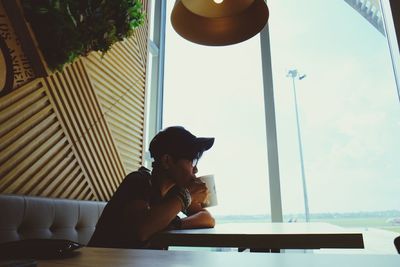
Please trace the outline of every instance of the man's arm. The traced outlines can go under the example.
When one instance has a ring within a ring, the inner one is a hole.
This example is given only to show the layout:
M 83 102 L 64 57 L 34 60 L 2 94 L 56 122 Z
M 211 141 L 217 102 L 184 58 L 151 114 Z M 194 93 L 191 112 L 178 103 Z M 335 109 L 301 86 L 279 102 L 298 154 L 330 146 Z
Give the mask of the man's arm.
M 177 196 L 173 196 L 163 200 L 161 204 L 154 205 L 150 208 L 147 202 L 143 200 L 136 200 L 132 201 L 125 206 L 124 213 L 124 217 L 127 223 L 131 223 L 134 230 L 134 235 L 141 241 L 145 241 L 149 239 L 152 235 L 166 228 L 169 224 L 176 216 L 182 209 L 182 202 Z
M 192 203 L 192 205 L 188 208 L 187 213 L 187 217 L 182 219 L 182 223 L 181 228 L 183 229 L 204 228 L 211 228 L 215 226 L 215 220 L 211 214 L 210 212 L 203 208 L 202 208 L 200 203 Z
M 163 199 L 161 203 L 154 205 L 150 208 L 148 204 L 145 200 L 134 200 L 125 205 L 124 214 L 124 219 L 126 223 L 131 224 L 135 232 L 134 233 L 140 241 L 146 241 L 154 234 L 165 229 L 180 211 L 184 208 L 182 199 L 172 191 L 172 193 L 165 197 Z M 214 227 L 215 223 L 214 219 L 208 211 L 202 208 L 200 202 L 204 201 L 207 195 L 207 190 L 204 183 L 199 183 L 193 180 L 189 188 L 192 200 L 192 203 L 187 210 L 188 217 L 183 219 L 182 220 L 181 228 L 197 228 Z

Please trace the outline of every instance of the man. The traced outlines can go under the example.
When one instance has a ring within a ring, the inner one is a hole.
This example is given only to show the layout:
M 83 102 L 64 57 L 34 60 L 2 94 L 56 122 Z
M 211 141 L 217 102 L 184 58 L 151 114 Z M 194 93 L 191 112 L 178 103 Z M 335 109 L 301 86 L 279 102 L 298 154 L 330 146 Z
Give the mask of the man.
M 97 224 L 96 229 L 88 245 L 98 247 L 139 248 L 154 248 L 149 241 L 152 235 L 166 229 L 180 229 L 214 227 L 216 221 L 207 210 L 201 207 L 207 196 L 207 189 L 205 184 L 196 178 L 197 168 L 197 163 L 204 151 L 210 149 L 214 142 L 214 138 L 198 138 L 182 127 L 174 126 L 165 129 L 157 134 L 150 143 L 150 154 L 154 160 L 152 172 L 143 167 L 127 176 L 116 191 L 106 206 Z M 176 215 L 182 211 L 188 216 L 182 219 Z

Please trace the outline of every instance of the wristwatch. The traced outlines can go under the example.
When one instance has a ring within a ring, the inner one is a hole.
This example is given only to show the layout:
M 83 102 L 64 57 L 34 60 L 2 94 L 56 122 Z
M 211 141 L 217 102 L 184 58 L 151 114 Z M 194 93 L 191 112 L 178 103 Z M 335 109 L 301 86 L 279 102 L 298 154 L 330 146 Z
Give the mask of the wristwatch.
M 183 211 L 186 211 L 191 204 L 192 201 L 190 193 L 188 189 L 186 188 L 184 188 L 183 191 L 183 195 L 184 195 L 183 199 L 184 205 Z
M 182 212 L 184 212 L 185 213 L 188 208 L 191 204 L 192 201 L 190 193 L 188 189 L 183 187 L 180 187 L 176 185 L 172 190 L 173 195 L 177 196 L 181 201 L 182 203 Z

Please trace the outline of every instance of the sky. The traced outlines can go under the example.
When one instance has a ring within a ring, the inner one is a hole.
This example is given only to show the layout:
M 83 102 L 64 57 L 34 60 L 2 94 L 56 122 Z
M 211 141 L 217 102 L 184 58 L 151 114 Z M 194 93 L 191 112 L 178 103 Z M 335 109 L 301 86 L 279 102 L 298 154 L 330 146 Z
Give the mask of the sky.
M 374 211 L 400 209 L 400 109 L 388 46 L 385 37 L 344 1 L 334 0 L 304 0 L 295 2 L 288 0 L 269 0 L 268 4 L 270 11 L 269 19 L 279 156 L 283 210 L 284 214 L 304 212 L 304 206 L 292 82 L 286 75 L 289 70 L 295 68 L 307 78 L 295 81 L 309 203 L 310 213 Z M 164 119 L 163 126 L 182 125 L 198 136 L 212 136 L 216 138 L 214 147 L 205 153 L 199 164 L 199 175 L 215 174 L 219 205 L 210 209 L 215 214 L 270 214 L 270 210 L 264 104 L 259 35 L 239 44 L 222 47 L 210 47 L 194 44 L 182 38 L 172 29 L 169 19 L 173 1 L 168 1 L 167 19 L 164 97 Z

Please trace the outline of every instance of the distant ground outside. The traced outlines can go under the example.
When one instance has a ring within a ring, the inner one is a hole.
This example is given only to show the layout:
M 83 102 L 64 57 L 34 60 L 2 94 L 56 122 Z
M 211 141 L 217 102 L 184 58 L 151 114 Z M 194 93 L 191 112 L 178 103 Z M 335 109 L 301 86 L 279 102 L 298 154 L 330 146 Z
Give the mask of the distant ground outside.
M 334 224 L 343 227 L 349 227 L 353 228 L 354 227 L 375 228 L 386 230 L 394 232 L 400 233 L 400 225 L 392 225 L 386 221 L 388 219 L 376 217 L 378 218 L 341 218 L 318 220 L 310 220 L 313 221 L 321 221 Z
M 325 222 L 344 227 L 355 228 L 353 227 L 362 228 L 376 228 L 389 231 L 400 233 L 400 211 L 383 211 L 379 212 L 369 212 L 347 213 L 337 213 L 311 214 L 311 222 Z M 216 216 L 217 223 L 248 222 L 246 223 L 270 222 L 271 220 L 269 215 L 230 215 L 220 216 Z M 304 222 L 305 220 L 303 214 L 284 215 L 284 222 Z

